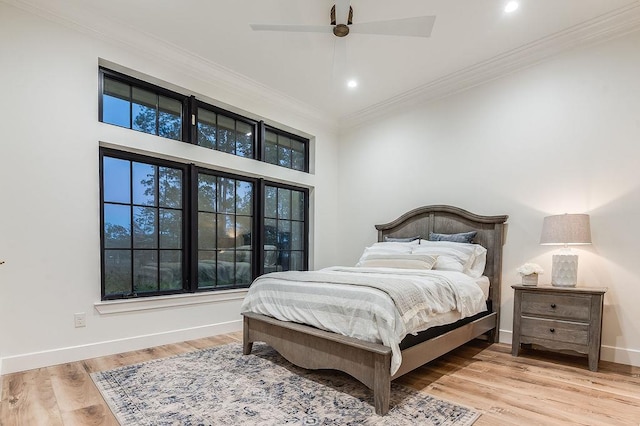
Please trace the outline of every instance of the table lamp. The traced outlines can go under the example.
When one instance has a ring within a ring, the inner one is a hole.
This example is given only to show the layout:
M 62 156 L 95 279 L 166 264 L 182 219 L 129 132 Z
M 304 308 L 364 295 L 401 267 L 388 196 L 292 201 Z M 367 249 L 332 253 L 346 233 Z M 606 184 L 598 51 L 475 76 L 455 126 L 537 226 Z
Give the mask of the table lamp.
M 543 245 L 563 245 L 564 247 L 559 253 L 552 256 L 552 274 L 551 285 L 561 287 L 576 287 L 577 280 L 578 255 L 572 252 L 569 245 L 582 245 L 591 244 L 590 222 L 588 214 L 564 214 L 559 215 L 548 216 L 544 218 L 540 244 Z

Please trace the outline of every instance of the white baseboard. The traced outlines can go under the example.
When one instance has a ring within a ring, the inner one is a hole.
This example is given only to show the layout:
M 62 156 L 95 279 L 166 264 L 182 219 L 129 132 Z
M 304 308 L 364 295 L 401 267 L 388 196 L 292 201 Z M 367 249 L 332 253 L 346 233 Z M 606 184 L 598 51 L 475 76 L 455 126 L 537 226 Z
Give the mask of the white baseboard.
M 159 333 L 101 342 L 71 347 L 62 348 L 7 357 L 0 359 L 1 374 L 6 374 L 92 358 L 168 344 L 239 331 L 242 330 L 242 320 L 233 321 Z
M 613 362 L 626 365 L 640 367 L 640 350 L 616 347 L 605 345 L 601 345 L 601 360 Z M 500 330 L 499 336 L 499 342 L 510 344 L 512 343 L 512 331 L 508 330 Z

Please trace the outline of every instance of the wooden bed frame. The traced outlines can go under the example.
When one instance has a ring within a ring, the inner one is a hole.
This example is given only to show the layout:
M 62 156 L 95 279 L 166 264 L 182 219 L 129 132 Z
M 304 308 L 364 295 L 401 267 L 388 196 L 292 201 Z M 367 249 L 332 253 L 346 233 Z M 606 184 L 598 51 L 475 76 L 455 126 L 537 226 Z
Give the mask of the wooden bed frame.
M 381 344 L 372 343 L 296 323 L 280 321 L 270 317 L 253 313 L 244 313 L 243 344 L 243 354 L 250 354 L 253 342 L 259 341 L 267 343 L 293 364 L 309 369 L 333 369 L 346 372 L 373 390 L 375 411 L 380 415 L 386 414 L 389 408 L 390 388 L 391 381 L 485 333 L 489 341 L 497 342 L 498 336 L 501 283 L 502 249 L 504 242 L 504 224 L 509 216 L 481 216 L 456 207 L 441 205 L 420 207 L 407 213 L 392 222 L 376 226 L 379 241 L 383 241 L 385 236 L 394 237 L 410 237 L 418 235 L 427 240 L 430 232 L 455 233 L 477 230 L 475 242 L 487 248 L 487 261 L 484 274 L 490 278 L 490 289 L 489 296 L 493 309 L 492 313 L 439 336 L 403 350 L 401 367 L 394 375 L 390 375 L 391 349 Z

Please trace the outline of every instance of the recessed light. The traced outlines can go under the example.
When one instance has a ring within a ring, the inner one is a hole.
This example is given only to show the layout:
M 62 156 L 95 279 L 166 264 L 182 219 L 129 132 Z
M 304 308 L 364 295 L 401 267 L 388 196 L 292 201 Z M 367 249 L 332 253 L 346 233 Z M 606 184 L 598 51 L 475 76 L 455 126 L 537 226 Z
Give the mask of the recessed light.
M 358 82 L 355 80 L 350 80 L 347 82 L 347 86 L 352 89 L 356 88 L 358 86 Z
M 518 2 L 514 1 L 509 1 L 511 2 L 507 3 L 504 9 L 504 12 L 507 13 L 511 13 L 518 9 L 519 6 Z

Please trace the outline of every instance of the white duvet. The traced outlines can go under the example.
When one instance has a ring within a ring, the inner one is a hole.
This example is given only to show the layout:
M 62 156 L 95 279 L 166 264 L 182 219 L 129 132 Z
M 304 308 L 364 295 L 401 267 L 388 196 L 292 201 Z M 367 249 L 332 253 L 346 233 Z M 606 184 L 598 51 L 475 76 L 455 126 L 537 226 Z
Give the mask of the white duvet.
M 241 312 L 252 312 L 269 316 L 280 320 L 300 323 L 370 342 L 381 343 L 392 348 L 391 375 L 395 374 L 402 361 L 399 343 L 408 334 L 414 334 L 434 326 L 450 323 L 486 310 L 485 295 L 474 279 L 460 272 L 447 271 L 371 268 L 332 267 L 313 272 L 282 272 L 263 275 L 254 281 L 241 307 Z M 401 315 L 391 295 L 383 290 L 390 285 L 411 293 L 411 300 L 416 300 L 415 309 L 411 309 L 411 315 Z M 363 285 L 365 281 L 380 282 L 379 288 Z

